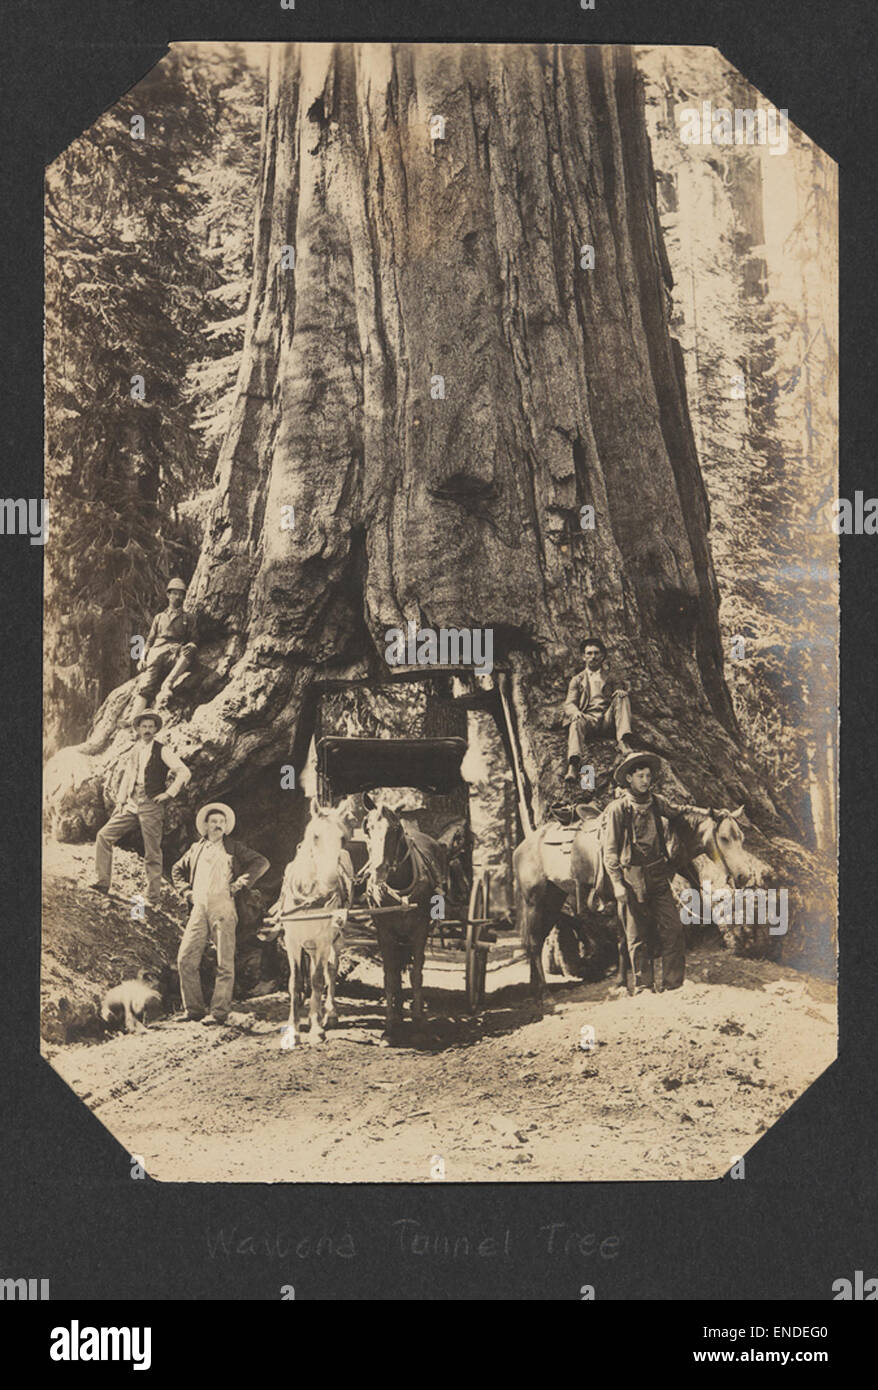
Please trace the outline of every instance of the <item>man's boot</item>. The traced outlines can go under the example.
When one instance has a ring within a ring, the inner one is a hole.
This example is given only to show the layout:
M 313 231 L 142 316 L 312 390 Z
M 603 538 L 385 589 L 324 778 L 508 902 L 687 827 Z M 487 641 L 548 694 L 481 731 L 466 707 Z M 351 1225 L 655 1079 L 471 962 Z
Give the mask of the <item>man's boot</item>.
M 576 758 L 569 758 L 564 780 L 569 783 L 579 781 L 579 775 L 580 759 Z
M 246 998 L 251 999 L 261 997 L 278 992 L 281 988 L 280 982 L 277 979 L 271 980 L 262 979 L 246 993 Z
M 135 696 L 131 711 L 127 718 L 126 722 L 133 727 L 134 722 L 139 715 L 148 708 L 147 698 L 139 694 Z

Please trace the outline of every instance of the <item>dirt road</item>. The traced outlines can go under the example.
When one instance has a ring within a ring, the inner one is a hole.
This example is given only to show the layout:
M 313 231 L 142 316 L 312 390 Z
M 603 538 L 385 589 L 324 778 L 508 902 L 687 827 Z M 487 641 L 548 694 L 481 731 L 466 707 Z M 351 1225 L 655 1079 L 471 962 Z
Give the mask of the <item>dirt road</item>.
M 381 1018 L 379 990 L 368 983 L 340 998 L 341 1026 L 318 1048 L 305 1039 L 292 1053 L 278 1046 L 288 1001 L 281 994 L 248 1003 L 240 1025 L 214 1028 L 162 1020 L 146 1034 L 45 1049 L 52 1064 L 127 1149 L 142 1156 L 152 1177 L 169 1181 L 430 1181 L 441 1157 L 445 1180 L 710 1179 L 725 1173 L 836 1055 L 834 987 L 768 962 L 736 959 L 725 951 L 706 950 L 690 955 L 688 980 L 677 993 L 616 997 L 607 983 L 553 986 L 554 1010 L 542 1016 L 525 998 L 523 965 L 511 965 L 489 977 L 488 1007 L 478 1020 L 466 1016 L 462 994 L 427 988 L 430 1019 L 422 1037 L 392 1051 L 377 1047 Z M 594 1046 L 584 1051 L 582 1028 L 594 1028 Z

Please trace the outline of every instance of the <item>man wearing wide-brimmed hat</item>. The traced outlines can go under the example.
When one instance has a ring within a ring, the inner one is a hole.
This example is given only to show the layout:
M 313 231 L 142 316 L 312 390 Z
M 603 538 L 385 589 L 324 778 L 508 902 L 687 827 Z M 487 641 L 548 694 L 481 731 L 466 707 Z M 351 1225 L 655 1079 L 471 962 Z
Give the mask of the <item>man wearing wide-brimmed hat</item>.
M 233 996 L 237 917 L 234 895 L 242 889 L 253 885 L 269 868 L 269 860 L 230 836 L 237 820 L 234 811 L 226 803 L 214 802 L 201 807 L 196 816 L 196 828 L 200 837 L 172 868 L 172 880 L 192 908 L 181 942 L 177 960 L 183 1004 L 188 1019 L 222 1023 L 227 1016 Z M 217 969 L 209 1019 L 205 1019 L 206 1010 L 200 979 L 200 964 L 209 939 L 216 947 Z
M 672 804 L 651 789 L 662 769 L 661 759 L 651 752 L 630 753 L 615 767 L 614 780 L 622 792 L 607 808 L 603 845 L 604 864 L 611 881 L 626 938 L 636 993 L 654 986 L 652 938 L 657 935 L 662 962 L 663 989 L 674 989 L 683 984 L 685 969 L 685 941 L 679 909 L 669 887 L 673 871 L 669 860 L 666 839 L 671 823 L 685 815 L 700 819 L 711 813 L 707 808 Z
M 132 709 L 132 724 L 154 699 L 165 681 L 171 691 L 193 664 L 197 648 L 195 640 L 196 632 L 194 615 L 182 608 L 187 586 L 182 580 L 175 577 L 167 584 L 168 607 L 154 617 L 138 667 L 140 674 L 137 684 L 137 693 Z
M 95 879 L 91 886 L 101 892 L 109 892 L 112 869 L 112 847 L 127 833 L 139 825 L 143 839 L 148 901 L 153 906 L 159 905 L 163 864 L 161 849 L 165 803 L 177 795 L 190 779 L 190 773 L 179 757 L 155 737 L 162 726 L 162 718 L 153 710 L 144 710 L 133 720 L 137 739 L 123 764 L 114 813 L 96 837 Z

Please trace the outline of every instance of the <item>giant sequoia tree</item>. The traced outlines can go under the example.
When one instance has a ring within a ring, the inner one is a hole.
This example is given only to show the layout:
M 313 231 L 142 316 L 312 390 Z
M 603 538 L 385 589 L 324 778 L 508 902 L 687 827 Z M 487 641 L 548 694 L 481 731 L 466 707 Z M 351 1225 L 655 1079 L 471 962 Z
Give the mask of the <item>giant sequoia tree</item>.
M 679 787 L 701 802 L 745 803 L 765 832 L 782 829 L 774 804 L 742 757 L 723 672 L 707 505 L 687 410 L 680 351 L 668 332 L 670 274 L 662 243 L 640 86 L 628 49 L 549 45 L 276 45 L 270 57 L 248 327 L 236 398 L 189 603 L 200 612 L 220 690 L 178 712 L 168 737 L 194 771 L 189 800 L 227 793 L 257 821 L 277 820 L 290 795 L 280 790 L 279 764 L 304 762 L 321 682 L 386 675 L 384 633 L 413 619 L 424 627 L 493 627 L 496 658 L 510 670 L 511 725 L 532 815 L 538 820 L 555 797 L 565 749 L 560 706 L 585 633 L 600 631 L 628 676 L 641 729 L 669 753 Z M 113 733 L 123 694 L 112 698 L 75 762 L 63 801 L 89 830 L 103 817 L 100 778 L 128 739 Z M 594 508 L 594 529 L 580 527 L 582 507 Z M 594 268 L 583 268 L 585 245 L 594 247 Z
M 690 431 L 677 353 L 666 328 L 668 274 L 656 218 L 652 169 L 634 68 L 628 51 L 592 48 L 332 45 L 279 47 L 272 53 L 248 338 L 234 418 L 220 459 L 220 479 L 195 582 L 194 604 L 237 640 L 239 660 L 224 693 L 194 719 L 221 730 L 228 775 L 237 779 L 254 757 L 275 756 L 295 729 L 314 673 L 381 660 L 384 631 L 412 619 L 434 627 L 493 627 L 499 651 L 515 668 L 514 705 L 534 798 L 545 795 L 558 758 L 557 705 L 578 641 L 590 628 L 604 632 L 629 672 L 643 713 L 701 782 L 731 775 L 733 720 L 722 673 L 706 501 Z M 282 529 L 282 507 L 295 506 L 296 530 Z M 580 529 L 580 510 L 594 506 L 595 529 Z M 595 247 L 595 269 L 581 268 L 583 245 Z M 444 116 L 444 139 L 432 139 L 431 116 Z M 431 381 L 443 377 L 445 397 L 433 399 Z M 283 268 L 286 246 L 295 249 L 295 270 Z

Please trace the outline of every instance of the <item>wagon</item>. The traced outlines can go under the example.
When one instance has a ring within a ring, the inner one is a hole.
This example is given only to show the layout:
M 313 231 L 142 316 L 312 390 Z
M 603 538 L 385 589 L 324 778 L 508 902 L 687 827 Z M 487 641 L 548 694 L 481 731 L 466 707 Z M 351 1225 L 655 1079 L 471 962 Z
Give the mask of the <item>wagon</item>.
M 317 745 L 318 799 L 328 805 L 347 795 L 381 787 L 413 786 L 423 791 L 449 796 L 466 788 L 459 771 L 468 743 L 459 737 L 409 739 L 385 738 L 322 737 Z M 497 936 L 490 913 L 490 877 L 486 871 L 476 876 L 461 914 L 441 921 L 440 935 L 444 947 L 446 940 L 463 948 L 465 993 L 469 1007 L 474 1010 L 484 1003 L 488 953 Z M 349 912 L 345 938 L 346 946 L 375 944 L 380 928 L 387 926 L 404 933 L 407 917 L 413 912 L 403 904 L 379 908 L 354 906 Z M 356 869 L 361 842 L 347 841 Z

